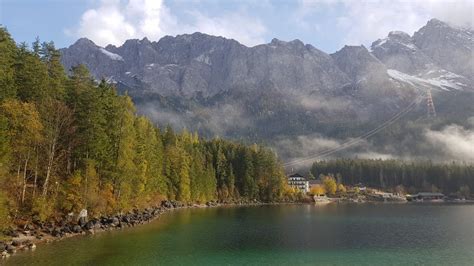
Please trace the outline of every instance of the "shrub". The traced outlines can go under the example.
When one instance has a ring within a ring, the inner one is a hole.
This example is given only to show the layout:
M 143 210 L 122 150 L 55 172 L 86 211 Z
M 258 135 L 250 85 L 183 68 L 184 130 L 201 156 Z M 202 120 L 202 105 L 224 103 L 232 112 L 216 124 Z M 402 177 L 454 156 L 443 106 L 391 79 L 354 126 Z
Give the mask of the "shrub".
M 49 200 L 44 197 L 40 197 L 34 200 L 32 211 L 33 209 L 33 214 L 37 215 L 38 217 L 41 221 L 45 221 L 49 218 L 52 217 L 54 210 L 54 204 Z
M 0 192 L 0 233 L 7 228 L 10 224 L 10 220 L 8 207 L 6 198 L 2 192 Z

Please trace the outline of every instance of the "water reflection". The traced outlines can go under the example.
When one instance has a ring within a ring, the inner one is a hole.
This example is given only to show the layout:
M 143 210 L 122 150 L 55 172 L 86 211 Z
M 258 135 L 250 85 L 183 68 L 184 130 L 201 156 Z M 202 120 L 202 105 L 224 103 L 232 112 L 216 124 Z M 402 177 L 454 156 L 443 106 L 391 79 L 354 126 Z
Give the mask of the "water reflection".
M 286 205 L 182 210 L 166 214 L 151 224 L 118 232 L 100 234 L 90 237 L 82 237 L 40 246 L 35 252 L 21 254 L 10 259 L 7 264 L 48 265 L 83 264 L 96 265 L 100 264 L 115 265 L 131 264 L 135 265 L 164 264 L 220 265 L 225 264 L 271 264 L 275 265 L 300 264 L 312 264 L 316 261 L 340 264 L 353 263 L 367 264 L 390 258 L 395 262 L 405 262 L 411 264 L 418 262 L 424 264 L 451 263 L 457 265 L 474 260 L 474 234 L 472 224 L 474 220 L 474 206 L 422 205 L 372 204 L 329 204 L 324 206 L 304 205 Z

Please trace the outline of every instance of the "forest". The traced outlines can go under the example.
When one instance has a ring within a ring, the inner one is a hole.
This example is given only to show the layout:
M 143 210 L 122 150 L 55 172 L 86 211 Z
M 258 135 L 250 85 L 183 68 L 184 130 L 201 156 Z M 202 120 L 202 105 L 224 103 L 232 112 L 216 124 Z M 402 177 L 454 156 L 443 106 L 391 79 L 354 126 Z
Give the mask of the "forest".
M 6 226 L 14 220 L 34 218 L 44 220 L 86 208 L 91 216 L 127 210 L 136 207 L 142 207 L 167 199 L 202 203 L 213 200 L 228 201 L 243 199 L 269 202 L 281 200 L 288 192 L 284 170 L 273 152 L 257 145 L 245 145 L 220 139 L 205 140 L 194 133 L 185 130 L 177 134 L 170 126 L 158 127 L 145 117 L 137 115 L 133 102 L 127 94 L 119 95 L 113 85 L 106 82 L 94 80 L 82 64 L 66 72 L 60 62 L 60 54 L 52 42 L 40 42 L 38 38 L 31 46 L 24 43 L 16 44 L 5 28 L 0 28 L 0 228 Z
M 470 164 L 457 162 L 445 163 L 434 163 L 431 161 L 412 161 L 369 159 L 337 159 L 329 161 L 320 161 L 313 163 L 310 171 L 313 176 L 328 175 L 332 175 L 336 176 L 339 182 L 348 185 L 353 185 L 361 183 L 366 186 L 385 189 L 402 189 L 405 193 L 428 192 L 441 192 L 447 195 L 455 193 L 460 193 L 464 195 L 470 195 L 470 189 L 474 188 L 474 165 Z

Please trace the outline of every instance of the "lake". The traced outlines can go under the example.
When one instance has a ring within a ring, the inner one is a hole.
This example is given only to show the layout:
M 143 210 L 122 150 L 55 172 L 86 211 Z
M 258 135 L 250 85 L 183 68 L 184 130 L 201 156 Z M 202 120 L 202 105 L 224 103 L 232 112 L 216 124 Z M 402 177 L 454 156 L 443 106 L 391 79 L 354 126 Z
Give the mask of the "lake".
M 287 205 L 244 207 L 230 207 L 195 209 L 184 209 L 166 213 L 154 222 L 138 227 L 86 236 L 81 236 L 47 244 L 40 244 L 35 251 L 22 252 L 7 260 L 7 265 L 189 265 L 378 265 L 411 265 L 415 264 L 434 265 L 474 265 L 474 205 L 420 204 L 367 204 L 332 204 L 324 206 L 304 205 Z

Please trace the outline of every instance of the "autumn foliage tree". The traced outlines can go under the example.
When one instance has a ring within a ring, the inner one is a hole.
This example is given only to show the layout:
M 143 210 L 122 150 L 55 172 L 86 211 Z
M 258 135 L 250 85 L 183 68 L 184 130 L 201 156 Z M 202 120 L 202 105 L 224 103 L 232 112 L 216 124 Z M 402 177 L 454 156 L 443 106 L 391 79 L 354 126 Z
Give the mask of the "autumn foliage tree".
M 314 195 L 318 196 L 325 195 L 326 193 L 325 187 L 322 185 L 316 185 L 312 187 L 310 191 L 311 194 Z
M 322 178 L 322 182 L 325 190 L 329 195 L 333 195 L 336 193 L 337 189 L 337 184 L 335 178 L 332 176 L 325 176 Z
M 98 82 L 92 77 L 85 66 L 79 65 L 67 70 L 63 69 L 60 62 L 60 54 L 51 42 L 35 41 L 30 50 L 26 44 L 16 45 L 5 28 L 0 28 L 0 183 L 0 228 L 18 217 L 45 220 L 72 212 L 77 213 L 85 207 L 91 216 L 127 210 L 139 206 L 157 204 L 160 199 L 174 199 L 186 202 L 249 200 L 274 201 L 281 200 L 287 190 L 284 172 L 274 153 L 257 145 L 248 146 L 220 139 L 206 140 L 185 130 L 177 134 L 172 127 L 159 128 L 145 117 L 137 115 L 132 99 L 128 96 L 118 94 L 114 86 L 103 80 Z

